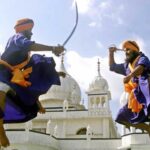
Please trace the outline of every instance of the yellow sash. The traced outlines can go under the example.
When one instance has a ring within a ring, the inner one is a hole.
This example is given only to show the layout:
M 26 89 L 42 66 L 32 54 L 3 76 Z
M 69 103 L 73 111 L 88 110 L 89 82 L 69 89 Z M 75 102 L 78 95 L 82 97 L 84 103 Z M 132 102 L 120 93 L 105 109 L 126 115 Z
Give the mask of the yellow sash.
M 11 79 L 11 82 L 19 85 L 25 87 L 27 87 L 31 85 L 31 82 L 24 80 L 30 77 L 29 76 L 29 75 L 32 71 L 32 67 L 26 68 L 28 69 L 23 69 L 25 65 L 26 66 L 27 65 L 30 59 L 30 57 L 28 57 L 28 59 L 21 63 L 17 65 L 13 66 L 12 66 L 5 61 L 1 60 L 0 59 L 0 64 L 4 65 L 5 66 L 11 70 L 13 75 Z

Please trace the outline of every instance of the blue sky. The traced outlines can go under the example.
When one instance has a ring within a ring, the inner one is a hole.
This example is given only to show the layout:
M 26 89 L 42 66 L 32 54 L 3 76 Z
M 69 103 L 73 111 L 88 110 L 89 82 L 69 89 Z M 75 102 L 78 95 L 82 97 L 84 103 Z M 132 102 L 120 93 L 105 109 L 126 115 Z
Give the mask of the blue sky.
M 149 49 L 150 43 L 150 16 L 149 18 L 150 10 L 150 1 L 146 0 L 83 0 L 77 0 L 79 12 L 79 20 L 77 28 L 74 34 L 66 46 L 67 52 L 65 56 L 65 61 L 66 69 L 71 76 L 74 77 L 79 84 L 83 93 L 82 97 L 86 102 L 87 98 L 84 93 L 88 88 L 89 85 L 97 74 L 97 60 L 100 59 L 101 65 L 101 74 L 108 82 L 110 91 L 112 92 L 111 108 L 114 118 L 119 106 L 119 98 L 123 90 L 122 77 L 109 71 L 108 64 L 108 49 L 109 45 L 114 44 L 120 48 L 122 41 L 128 39 L 137 41 L 141 49 L 146 55 L 150 57 L 150 53 Z M 16 21 L 21 18 L 31 18 L 34 20 L 35 24 L 33 31 L 33 38 L 36 42 L 51 45 L 62 44 L 70 33 L 75 23 L 75 8 L 73 4 L 74 0 L 0 0 L 0 51 L 4 50 L 8 38 L 14 34 L 13 28 Z M 124 62 L 124 55 L 121 51 L 115 54 L 116 62 Z M 55 58 L 57 63 L 61 60 Z M 51 55 L 50 51 L 48 54 Z

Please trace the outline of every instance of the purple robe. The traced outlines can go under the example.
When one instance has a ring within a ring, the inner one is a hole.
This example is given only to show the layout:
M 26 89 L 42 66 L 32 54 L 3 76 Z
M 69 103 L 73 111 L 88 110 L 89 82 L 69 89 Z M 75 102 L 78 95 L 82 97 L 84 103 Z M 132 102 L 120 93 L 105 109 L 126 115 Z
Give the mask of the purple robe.
M 5 109 L 4 110 L 0 109 L 0 117 L 4 119 L 4 123 L 10 123 L 25 122 L 32 119 L 37 116 L 37 113 L 39 109 L 37 103 L 37 101 L 40 95 L 46 93 L 48 90 L 53 84 L 60 85 L 60 81 L 59 76 L 55 69 L 55 63 L 52 57 L 46 57 L 41 55 L 35 54 L 30 57 L 31 58 L 29 62 L 24 68 L 25 69 L 32 66 L 32 72 L 29 76 L 28 81 L 31 82 L 31 86 L 27 87 L 22 87 L 16 84 L 10 82 L 11 77 L 12 79 L 12 74 L 10 70 L 3 65 L 0 65 L 0 81 L 5 83 L 9 85 L 15 92 L 16 90 L 16 95 L 13 95 L 13 94 L 9 92 L 7 93 Z M 1 59 L 7 62 L 12 65 L 15 65 L 20 63 L 27 59 L 28 56 L 29 48 L 34 42 L 29 40 L 20 33 L 18 33 L 9 39 L 4 52 L 2 55 Z

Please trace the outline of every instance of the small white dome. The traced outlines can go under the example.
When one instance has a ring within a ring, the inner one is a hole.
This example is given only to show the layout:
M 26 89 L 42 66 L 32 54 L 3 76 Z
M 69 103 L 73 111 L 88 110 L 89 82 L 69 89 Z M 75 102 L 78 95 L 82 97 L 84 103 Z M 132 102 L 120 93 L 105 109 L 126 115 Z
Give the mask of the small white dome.
M 98 77 L 97 75 L 91 83 L 90 83 L 89 87 L 88 92 L 97 92 L 95 91 L 104 92 L 108 92 L 109 89 L 108 84 L 106 80 L 106 79 L 103 78 L 100 73 L 100 63 L 98 59 Z
M 87 91 L 94 91 L 107 92 L 109 87 L 108 88 L 108 84 L 106 80 L 101 76 L 96 76 L 94 80 L 93 80 L 89 86 L 89 90 Z

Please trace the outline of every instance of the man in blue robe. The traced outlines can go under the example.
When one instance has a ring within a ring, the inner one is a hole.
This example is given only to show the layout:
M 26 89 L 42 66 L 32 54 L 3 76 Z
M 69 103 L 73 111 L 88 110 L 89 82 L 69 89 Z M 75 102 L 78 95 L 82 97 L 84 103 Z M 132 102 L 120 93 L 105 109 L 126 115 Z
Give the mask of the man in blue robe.
M 117 122 L 124 125 L 128 128 L 131 126 L 142 130 L 146 130 L 150 135 L 150 126 L 145 123 L 150 121 L 150 61 L 147 56 L 146 56 L 141 52 L 137 42 L 128 40 L 124 42 L 122 46 L 122 50 L 125 52 L 126 58 L 124 63 L 118 64 L 116 63 L 114 58 L 114 54 L 118 49 L 115 47 L 110 47 L 109 50 L 109 62 L 110 70 L 125 76 L 123 79 L 124 86 L 125 92 L 129 93 L 128 94 L 128 98 L 127 102 L 119 111 L 116 118 L 116 122 Z
M 41 44 L 31 41 L 32 31 L 34 24 L 33 20 L 28 18 L 24 18 L 17 21 L 15 27 L 16 34 L 9 39 L 6 46 L 5 50 L 1 57 L 0 64 L 0 142 L 1 146 L 6 147 L 10 145 L 9 141 L 6 135 L 4 130 L 3 123 L 14 123 L 25 122 L 34 118 L 37 116 L 37 112 L 44 112 L 40 103 L 37 98 L 42 94 L 46 93 L 53 84 L 60 85 L 59 73 L 55 69 L 55 63 L 53 57 L 46 57 L 42 55 L 36 54 L 30 55 L 30 51 L 50 51 L 58 57 L 64 50 L 63 46 L 49 46 Z

